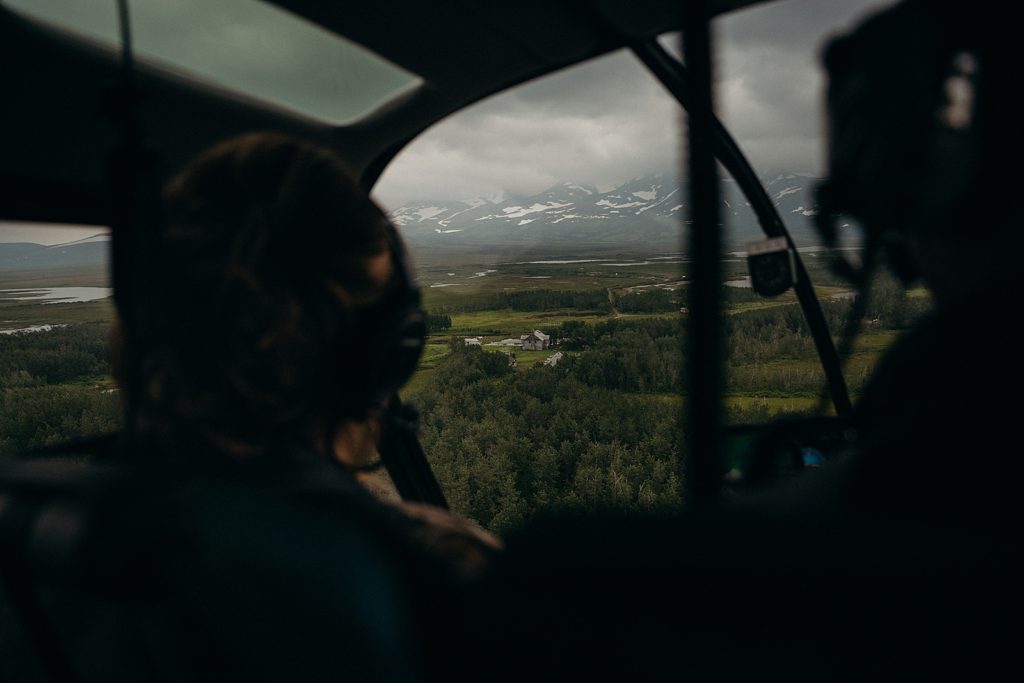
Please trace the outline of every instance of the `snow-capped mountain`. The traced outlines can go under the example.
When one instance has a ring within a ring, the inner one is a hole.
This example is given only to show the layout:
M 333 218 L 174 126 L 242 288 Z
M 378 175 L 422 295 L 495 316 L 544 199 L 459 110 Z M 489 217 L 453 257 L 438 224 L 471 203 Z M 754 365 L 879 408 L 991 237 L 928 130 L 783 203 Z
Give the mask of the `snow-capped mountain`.
M 489 243 L 558 242 L 613 243 L 677 243 L 679 219 L 686 213 L 679 182 L 672 174 L 660 173 L 633 179 L 612 190 L 601 192 L 595 187 L 564 181 L 530 197 L 507 195 L 495 198 L 478 198 L 459 201 L 433 201 L 409 203 L 393 210 L 391 218 L 411 243 L 441 246 L 480 245 Z M 810 222 L 815 213 L 812 190 L 817 180 L 811 176 L 779 172 L 764 180 L 766 189 L 797 242 L 816 242 Z M 757 222 L 745 199 L 734 182 L 727 180 L 723 183 L 722 219 L 729 228 L 729 238 L 738 241 L 755 238 L 761 234 Z

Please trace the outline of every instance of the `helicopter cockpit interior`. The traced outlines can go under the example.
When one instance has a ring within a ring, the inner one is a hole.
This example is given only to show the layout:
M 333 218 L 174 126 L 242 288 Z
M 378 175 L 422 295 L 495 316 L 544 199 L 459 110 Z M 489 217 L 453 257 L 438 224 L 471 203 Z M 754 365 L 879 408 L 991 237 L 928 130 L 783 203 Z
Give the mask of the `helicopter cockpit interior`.
M 227 2 L 0 0 L 0 92 L 4 94 L 0 188 L 0 617 L 0 673 L 18 680 L 377 680 L 713 677 L 863 678 L 946 671 L 992 675 L 1013 651 L 1011 582 L 1018 543 L 1006 537 L 1013 464 L 995 485 L 960 457 L 963 447 L 1002 448 L 1003 428 L 980 431 L 981 417 L 1012 423 L 1008 407 L 970 396 L 998 365 L 1010 383 L 1019 375 L 1008 341 L 993 341 L 988 360 L 975 362 L 976 331 L 1009 287 L 1006 262 L 974 260 L 987 302 L 931 322 L 942 277 L 955 257 L 918 248 L 919 224 L 962 218 L 969 198 L 991 150 L 990 96 L 989 24 L 975 18 L 958 34 L 958 3 L 875 1 L 813 3 L 802 0 L 526 0 L 512 4 L 231 0 Z M 389 374 L 373 475 L 394 501 L 452 510 L 505 539 L 504 555 L 480 576 L 452 578 L 381 531 L 390 522 L 340 484 L 260 477 L 201 480 L 112 455 L 145 449 L 125 434 L 134 417 L 119 401 L 145 380 L 110 371 L 107 332 L 116 317 L 138 329 L 161 329 L 148 297 L 161 262 L 162 186 L 210 145 L 255 131 L 285 134 L 332 150 L 394 223 L 389 252 L 417 290 L 414 327 L 394 333 L 401 356 L 358 347 L 358 360 Z M 966 349 L 945 378 L 954 405 L 940 404 L 935 375 L 953 348 Z M 340 503 L 294 507 L 282 490 L 324 498 L 340 494 Z M 993 242 L 977 237 L 958 256 L 988 254 Z M 939 110 L 941 131 L 926 139 L 920 130 Z M 907 258 L 917 260 L 928 288 L 908 274 Z M 930 173 L 944 154 L 961 170 Z

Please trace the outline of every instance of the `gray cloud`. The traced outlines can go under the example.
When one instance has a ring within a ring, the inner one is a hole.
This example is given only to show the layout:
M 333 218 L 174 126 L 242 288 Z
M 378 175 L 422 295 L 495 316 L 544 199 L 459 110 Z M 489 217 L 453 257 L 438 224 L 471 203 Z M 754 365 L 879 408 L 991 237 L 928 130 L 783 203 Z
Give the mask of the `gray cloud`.
M 404 150 L 383 175 L 374 194 L 389 207 L 417 199 L 455 199 L 490 194 L 502 189 L 523 193 L 537 192 L 563 179 L 609 187 L 640 175 L 679 167 L 681 110 L 637 60 L 623 51 L 524 85 L 480 103 L 439 123 Z M 765 173 L 780 169 L 816 173 L 823 167 L 821 98 L 823 81 L 818 57 L 822 43 L 831 35 L 847 28 L 871 9 L 891 4 L 893 0 L 788 0 L 734 13 L 715 22 L 718 50 L 716 63 L 717 103 L 721 117 L 757 169 Z
M 535 81 L 489 99 L 447 118 L 412 143 L 385 172 L 374 195 L 391 207 L 412 199 L 454 199 L 491 194 L 501 190 L 531 194 L 564 179 L 607 187 L 647 173 L 679 167 L 681 110 L 632 54 L 622 51 Z M 373 60 L 369 60 L 325 32 L 262 3 L 242 0 L 131 0 L 133 23 L 139 50 L 197 70 L 231 86 L 330 119 L 339 120 L 365 110 L 402 85 L 404 76 Z M 825 39 L 874 8 L 890 4 L 893 0 L 784 0 L 730 14 L 716 22 L 719 113 L 757 169 L 815 172 L 822 167 L 819 50 Z M 111 44 L 118 42 L 113 0 L 1 0 L 7 5 L 53 20 Z
M 679 107 L 631 54 L 622 51 L 493 97 L 443 121 L 408 146 L 386 171 L 377 188 L 377 195 L 386 205 L 427 198 L 466 198 L 506 190 L 516 193 L 535 193 L 563 179 L 609 187 L 629 178 L 674 167 L 677 159 Z
M 824 161 L 823 138 L 823 97 L 824 75 L 820 67 L 820 51 L 829 38 L 850 28 L 869 12 L 891 4 L 893 0 L 790 0 L 742 11 L 718 21 L 719 51 L 717 65 L 719 115 L 747 154 L 755 168 L 766 172 L 781 169 L 820 174 Z

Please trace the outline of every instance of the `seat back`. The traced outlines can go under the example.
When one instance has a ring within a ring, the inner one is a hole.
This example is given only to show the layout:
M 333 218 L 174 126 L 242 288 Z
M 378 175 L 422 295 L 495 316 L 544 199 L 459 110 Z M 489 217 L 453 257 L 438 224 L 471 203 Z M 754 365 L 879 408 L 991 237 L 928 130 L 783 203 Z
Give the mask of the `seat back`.
M 0 466 L 0 563 L 6 600 L 24 638 L 33 643 L 37 662 L 49 680 L 336 680 L 340 679 L 409 680 L 414 670 L 408 600 L 398 557 L 373 522 L 360 514 L 361 502 L 337 482 L 254 478 L 178 476 L 164 471 L 43 459 Z

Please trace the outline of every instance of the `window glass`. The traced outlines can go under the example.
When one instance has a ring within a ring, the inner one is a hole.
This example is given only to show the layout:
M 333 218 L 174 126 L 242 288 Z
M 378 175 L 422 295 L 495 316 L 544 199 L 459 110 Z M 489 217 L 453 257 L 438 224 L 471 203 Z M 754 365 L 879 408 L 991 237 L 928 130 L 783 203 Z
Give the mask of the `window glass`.
M 423 362 L 403 394 L 424 411 L 423 444 L 454 508 L 497 532 L 511 529 L 543 509 L 668 509 L 681 503 L 680 457 L 684 454 L 682 363 L 689 265 L 680 231 L 689 203 L 680 191 L 680 109 L 632 56 L 623 51 L 519 87 L 452 116 L 413 142 L 387 170 L 375 191 L 412 248 L 431 321 L 431 336 Z M 722 116 L 751 160 L 804 256 L 834 335 L 850 316 L 853 290 L 824 265 L 812 220 L 816 211 L 812 191 L 824 168 L 819 50 L 827 36 L 883 2 L 806 3 L 775 5 L 739 13 L 719 21 L 718 99 Z M 724 177 L 722 213 L 727 230 L 723 262 L 727 339 L 727 418 L 731 424 L 762 423 L 786 413 L 822 413 L 825 379 L 794 293 L 764 299 L 750 290 L 745 252 L 748 242 L 764 237 L 752 212 L 733 181 Z M 883 275 L 847 367 L 855 397 L 884 349 L 928 304 L 922 291 L 907 292 Z M 666 36 L 661 43 L 677 53 L 677 37 Z
M 813 282 L 833 336 L 838 340 L 853 313 L 857 292 L 828 267 L 814 223 L 818 209 L 813 191 L 824 175 L 827 158 L 824 135 L 824 75 L 820 56 L 827 39 L 856 25 L 867 14 L 893 4 L 890 0 L 790 0 L 728 14 L 716 22 L 719 51 L 717 63 L 719 116 L 748 157 L 796 243 Z M 825 379 L 805 321 L 792 290 L 773 298 L 762 298 L 751 290 L 745 255 L 749 242 L 764 238 L 754 216 L 735 183 L 725 179 L 722 212 L 727 229 L 726 286 L 728 347 L 727 388 L 730 421 L 737 423 L 757 423 L 784 413 L 813 414 L 832 410 L 824 392 Z M 930 300 L 922 289 L 905 290 L 891 274 L 879 273 L 863 313 L 860 331 L 846 361 L 846 378 L 855 401 L 881 354 L 898 335 L 929 308 Z M 859 229 L 850 222 L 843 231 L 846 257 L 857 262 L 860 250 Z
M 680 503 L 680 336 L 686 265 L 681 257 L 679 167 L 679 107 L 629 52 L 622 51 L 521 86 L 450 117 L 412 143 L 386 171 L 374 194 L 388 209 L 413 252 L 431 326 L 430 340 L 420 368 L 402 394 L 423 411 L 421 440 L 453 507 L 498 533 L 510 530 L 543 509 L 595 510 L 605 507 L 637 511 L 677 509 Z
M 0 458 L 76 439 L 115 431 L 120 423 L 119 396 L 110 370 L 109 331 L 114 314 L 107 268 L 109 256 L 109 237 L 107 229 L 95 226 L 53 226 L 0 222 Z
M 355 120 L 390 98 L 420 83 L 421 79 L 364 48 L 280 8 L 255 0 L 130 0 L 133 45 L 140 58 L 233 90 L 292 108 L 313 116 L 339 123 Z M 119 27 L 114 0 L 2 0 L 2 5 L 112 47 L 120 48 Z

